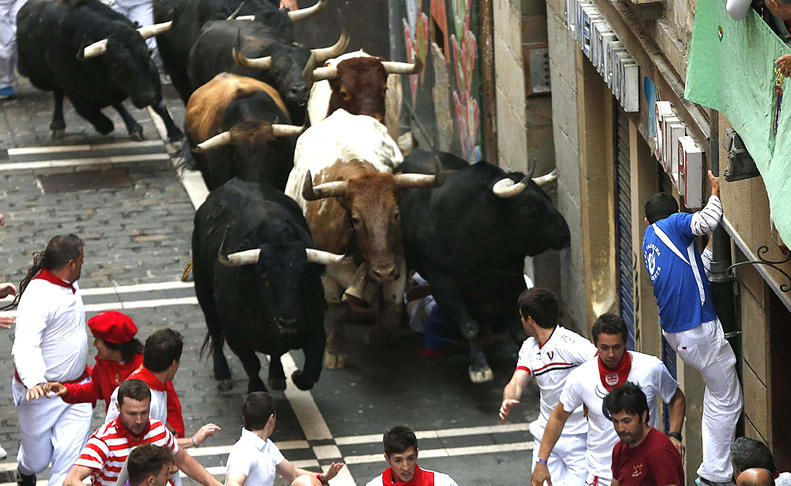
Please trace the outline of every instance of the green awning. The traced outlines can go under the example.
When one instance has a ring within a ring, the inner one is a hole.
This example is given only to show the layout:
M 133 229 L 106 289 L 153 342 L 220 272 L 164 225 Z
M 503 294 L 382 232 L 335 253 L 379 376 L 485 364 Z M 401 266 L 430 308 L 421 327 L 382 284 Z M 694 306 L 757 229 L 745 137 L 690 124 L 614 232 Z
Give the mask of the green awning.
M 726 11 L 725 0 L 699 0 L 696 8 L 686 81 L 685 97 L 691 101 L 714 109 L 725 114 L 741 137 L 760 170 L 768 194 L 772 219 L 784 241 L 791 242 L 791 101 L 784 94 L 784 84 L 791 84 L 791 78 L 783 78 L 774 63 L 778 57 L 791 51 L 752 8 L 743 21 L 733 21 Z

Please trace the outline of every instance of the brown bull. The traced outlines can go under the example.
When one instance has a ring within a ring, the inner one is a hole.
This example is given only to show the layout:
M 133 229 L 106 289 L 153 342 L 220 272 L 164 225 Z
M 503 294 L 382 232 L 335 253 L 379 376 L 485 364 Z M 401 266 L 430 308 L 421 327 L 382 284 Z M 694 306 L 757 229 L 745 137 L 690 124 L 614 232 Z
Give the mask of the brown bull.
M 323 279 L 325 297 L 331 305 L 327 316 L 331 327 L 324 364 L 329 368 L 343 367 L 345 358 L 343 322 L 348 318 L 348 307 L 338 305 L 345 289 L 351 286 L 364 284 L 365 278 L 380 285 L 366 287 L 366 301 L 377 302 L 376 323 L 369 333 L 368 342 L 378 343 L 399 324 L 405 269 L 399 211 L 397 202 L 400 190 L 409 187 L 427 187 L 441 183 L 434 175 L 404 174 L 395 175 L 385 172 L 379 172 L 372 163 L 356 160 L 346 162 L 340 161 L 322 170 L 313 178 L 308 172 L 302 194 L 306 202 L 305 215 L 317 248 L 353 256 L 355 260 L 329 266 Z

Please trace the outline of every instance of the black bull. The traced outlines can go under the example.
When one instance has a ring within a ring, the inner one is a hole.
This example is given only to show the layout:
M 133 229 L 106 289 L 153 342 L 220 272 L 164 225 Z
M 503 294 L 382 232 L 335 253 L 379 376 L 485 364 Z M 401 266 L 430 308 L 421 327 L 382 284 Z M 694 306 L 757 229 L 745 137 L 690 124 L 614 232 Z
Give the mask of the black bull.
M 496 182 L 508 176 L 516 183 L 523 179 L 523 174 L 506 172 L 484 161 L 470 166 L 462 160 L 449 154 L 441 154 L 440 159 L 446 169 L 455 169 L 455 173 L 449 174 L 444 185 L 435 189 L 407 189 L 399 203 L 407 264 L 409 269 L 417 270 L 429 283 L 442 315 L 471 342 L 470 378 L 474 381 L 484 381 L 492 375 L 483 353 L 473 344 L 480 324 L 497 332 L 518 324 L 517 296 L 525 287 L 523 276 L 524 258 L 552 249 L 560 249 L 569 246 L 570 233 L 567 224 L 544 191 L 531 180 L 521 193 L 505 199 L 495 196 L 492 189 Z M 436 157 L 417 149 L 411 153 L 399 167 L 400 172 L 432 173 Z
M 280 38 L 276 30 L 260 23 L 241 20 L 209 21 L 193 46 L 188 59 L 188 75 L 193 90 L 206 83 L 220 72 L 228 72 L 261 80 L 273 86 L 285 102 L 294 123 L 302 124 L 305 118 L 310 86 L 302 80 L 302 74 L 311 55 L 310 49 L 294 45 Z M 272 56 L 271 68 L 264 70 L 238 66 L 231 54 L 234 46 L 239 41 L 242 55 L 252 58 Z
M 213 356 L 214 373 L 221 389 L 230 389 L 230 371 L 222 350 L 224 341 L 240 359 L 249 378 L 248 391 L 267 389 L 258 375 L 261 366 L 255 351 L 271 355 L 268 383 L 271 388 L 281 390 L 285 388 L 285 378 L 280 357 L 291 349 L 304 349 L 305 367 L 291 375 L 298 389 L 310 389 L 319 377 L 325 343 L 323 291 L 320 280 L 321 266 L 308 261 L 305 248 L 313 248 L 313 242 L 302 212 L 296 203 L 281 192 L 255 183 L 233 179 L 211 193 L 196 213 L 192 244 L 195 292 L 206 319 L 208 333 L 204 347 L 209 346 Z M 218 256 L 253 249 L 261 249 L 254 263 L 238 266 L 220 262 Z
M 55 107 L 51 128 L 55 137 L 62 136 L 65 130 L 62 107 L 64 96 L 68 97 L 79 114 L 90 122 L 99 133 L 106 134 L 114 129 L 112 121 L 100 112 L 103 107 L 113 106 L 122 117 L 133 139 L 142 139 L 142 129 L 121 104 L 128 97 L 138 109 L 150 105 L 165 121 L 170 142 L 180 140 L 182 135 L 161 103 L 161 87 L 157 70 L 149 57 L 144 40 L 129 20 L 96 0 L 76 0 L 72 2 L 56 2 L 44 0 L 30 0 L 20 10 L 17 17 L 19 64 L 20 72 L 29 78 L 34 86 L 45 91 L 54 91 Z M 83 51 L 86 46 L 106 38 L 106 53 L 84 60 Z
M 153 0 L 154 22 L 174 21 L 172 29 L 158 37 L 157 43 L 165 70 L 171 78 L 172 83 L 185 105 L 193 90 L 187 74 L 187 65 L 190 49 L 199 36 L 203 25 L 208 21 L 225 19 L 234 14 L 243 15 L 254 15 L 258 21 L 276 28 L 283 38 L 289 41 L 293 39 L 293 25 L 286 12 L 277 8 L 272 0 Z

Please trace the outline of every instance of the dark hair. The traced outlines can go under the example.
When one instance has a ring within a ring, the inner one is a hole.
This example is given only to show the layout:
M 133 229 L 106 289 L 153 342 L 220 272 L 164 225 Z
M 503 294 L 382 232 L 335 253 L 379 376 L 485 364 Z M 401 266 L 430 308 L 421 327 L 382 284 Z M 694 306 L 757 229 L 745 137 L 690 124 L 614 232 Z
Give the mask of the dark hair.
M 730 447 L 731 455 L 731 459 L 734 469 L 739 472 L 752 468 L 762 468 L 774 473 L 776 469 L 771 451 L 763 442 L 753 439 L 745 437 L 739 437 L 733 441 Z
M 594 345 L 597 345 L 598 341 L 598 337 L 600 333 L 609 334 L 621 334 L 623 337 L 624 344 L 628 342 L 628 329 L 623 319 L 617 315 L 609 313 L 606 313 L 599 316 L 594 323 L 591 330 Z
M 174 464 L 174 460 L 172 452 L 169 448 L 146 443 L 138 446 L 132 450 L 128 457 L 127 466 L 130 485 L 136 486 L 141 483 L 150 475 L 156 476 L 164 467 Z
M 385 454 L 388 456 L 395 454 L 404 452 L 413 446 L 417 451 L 418 445 L 416 436 L 412 430 L 405 426 L 394 426 L 385 432 L 383 436 L 383 442 Z
M 611 415 L 615 413 L 625 412 L 625 413 L 642 417 L 642 413 L 646 411 L 646 424 L 650 418 L 650 411 L 648 407 L 646 396 L 639 385 L 627 381 L 621 386 L 612 391 L 604 398 L 602 408 L 602 413 L 608 420 L 612 420 Z
M 253 392 L 247 396 L 242 406 L 242 415 L 245 429 L 252 431 L 264 429 L 269 417 L 276 413 L 275 403 L 271 396 L 266 392 Z
M 657 193 L 650 197 L 645 204 L 645 216 L 651 225 L 652 224 L 673 214 L 679 211 L 678 201 L 670 195 L 665 193 Z
M 60 270 L 72 259 L 79 259 L 83 245 L 82 240 L 77 236 L 72 234 L 54 236 L 48 242 L 44 251 L 33 253 L 33 263 L 29 268 L 26 275 L 20 283 L 18 293 L 12 302 L 6 306 L 0 308 L 0 310 L 10 309 L 17 306 L 21 297 L 31 280 L 43 269 L 52 270 Z
M 557 324 L 559 313 L 559 308 L 557 299 L 553 292 L 544 288 L 532 288 L 524 291 L 519 295 L 518 304 L 520 313 L 525 319 L 529 316 L 534 320 L 539 327 L 547 329 L 554 328 Z
M 143 352 L 143 344 L 136 338 L 134 338 L 129 341 L 122 343 L 114 343 L 104 340 L 102 340 L 108 349 L 121 351 L 122 361 L 127 362 L 132 361 L 135 355 Z
M 166 327 L 155 332 L 146 339 L 143 352 L 144 356 L 143 361 L 144 367 L 153 372 L 160 372 L 164 371 L 175 361 L 180 361 L 183 345 L 183 339 L 180 333 Z
M 136 379 L 129 379 L 122 382 L 118 389 L 117 400 L 119 406 L 123 405 L 123 401 L 125 397 L 139 401 L 150 400 L 151 394 L 149 387 L 144 381 Z

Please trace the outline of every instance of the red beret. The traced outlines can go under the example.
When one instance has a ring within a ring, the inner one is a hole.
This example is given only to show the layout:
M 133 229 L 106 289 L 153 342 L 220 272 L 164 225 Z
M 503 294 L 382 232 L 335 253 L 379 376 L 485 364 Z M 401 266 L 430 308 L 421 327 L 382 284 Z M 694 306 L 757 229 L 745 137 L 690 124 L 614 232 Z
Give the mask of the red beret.
M 130 317 L 120 312 L 114 311 L 106 311 L 92 317 L 88 321 L 88 325 L 94 336 L 111 343 L 120 344 L 131 340 L 135 335 L 137 331 L 137 327 Z

